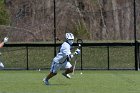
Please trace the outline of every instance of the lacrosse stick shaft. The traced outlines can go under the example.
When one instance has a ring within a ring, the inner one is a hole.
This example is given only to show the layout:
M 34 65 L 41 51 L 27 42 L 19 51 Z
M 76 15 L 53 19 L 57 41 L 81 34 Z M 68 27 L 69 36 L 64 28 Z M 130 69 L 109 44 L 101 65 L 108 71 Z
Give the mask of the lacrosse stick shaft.
M 74 75 L 74 73 L 76 66 L 77 60 L 77 56 L 76 56 L 73 68 L 73 70 L 72 74 Z M 81 47 L 81 44 L 78 44 L 78 49 L 82 48 Z
M 73 70 L 72 74 L 74 75 L 74 73 L 77 61 L 77 57 L 76 57 L 73 68 Z

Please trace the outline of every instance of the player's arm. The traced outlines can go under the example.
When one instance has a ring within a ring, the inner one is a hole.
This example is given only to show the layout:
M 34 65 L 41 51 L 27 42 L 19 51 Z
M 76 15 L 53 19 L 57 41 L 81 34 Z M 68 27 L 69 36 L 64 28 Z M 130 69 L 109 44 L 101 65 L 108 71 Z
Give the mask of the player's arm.
M 80 49 L 76 49 L 74 53 L 69 53 L 71 54 L 67 55 L 68 60 L 70 61 L 75 55 L 79 55 L 80 53 Z
M 70 46 L 66 44 L 65 44 L 63 45 L 62 46 L 62 52 L 64 56 L 66 56 L 68 61 L 69 61 L 76 55 L 80 54 L 80 49 L 76 49 L 74 53 L 71 53 Z
M 0 47 L 1 49 L 4 45 L 4 44 L 8 42 L 8 37 L 3 38 L 5 39 L 0 43 Z
M 1 42 L 0 44 L 0 48 L 2 48 L 4 46 L 4 42 Z

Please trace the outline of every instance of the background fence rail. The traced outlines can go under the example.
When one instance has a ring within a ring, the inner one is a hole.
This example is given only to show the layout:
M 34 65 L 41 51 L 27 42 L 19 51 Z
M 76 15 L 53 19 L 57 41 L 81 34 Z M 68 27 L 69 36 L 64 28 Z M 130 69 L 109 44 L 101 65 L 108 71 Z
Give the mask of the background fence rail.
M 110 70 L 112 69 L 135 70 L 135 50 L 134 52 L 135 47 L 135 43 L 82 43 L 82 48 L 81 46 L 82 51 L 81 56 L 78 57 L 78 61 L 79 61 L 77 64 L 76 69 L 82 69 L 80 70 L 87 69 L 103 69 Z M 5 65 L 5 69 L 28 69 L 26 70 L 33 69 L 46 69 L 50 68 L 51 62 L 55 54 L 54 53 L 54 46 L 56 46 L 56 52 L 58 51 L 59 47 L 62 44 L 33 44 L 26 43 L 22 44 L 6 44 L 4 48 L 2 50 L 2 54 L 1 58 L 3 62 Z M 72 52 L 78 46 L 77 43 L 74 43 Z M 139 60 L 139 47 L 137 47 L 138 52 L 138 62 Z M 139 42 L 137 45 L 139 46 Z M 73 65 L 73 60 L 72 63 Z

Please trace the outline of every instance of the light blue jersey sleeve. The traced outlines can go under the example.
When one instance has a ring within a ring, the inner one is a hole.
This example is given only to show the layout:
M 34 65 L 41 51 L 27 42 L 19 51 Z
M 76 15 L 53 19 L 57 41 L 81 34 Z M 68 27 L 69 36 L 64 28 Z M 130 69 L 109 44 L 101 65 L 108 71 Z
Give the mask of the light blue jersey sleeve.
M 70 47 L 71 47 L 68 43 L 64 42 L 66 43 L 63 43 L 61 48 L 60 49 L 60 50 L 64 56 L 70 55 L 71 54 Z

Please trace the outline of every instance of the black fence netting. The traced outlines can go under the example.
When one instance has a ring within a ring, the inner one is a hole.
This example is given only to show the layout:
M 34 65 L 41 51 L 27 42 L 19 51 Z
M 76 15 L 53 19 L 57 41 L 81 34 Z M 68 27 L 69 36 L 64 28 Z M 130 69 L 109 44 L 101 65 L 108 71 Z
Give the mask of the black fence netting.
M 106 44 L 99 44 L 101 43 L 95 44 L 90 44 L 88 47 L 88 44 L 84 45 L 84 42 L 81 49 L 82 50 L 81 55 L 78 55 L 77 58 L 78 58 L 77 60 L 76 69 L 107 69 L 105 70 L 114 69 L 135 69 L 135 62 L 134 43 L 118 43 L 122 45 L 121 46 L 117 44 L 114 45 L 114 43 Z M 25 45 L 21 44 L 18 45 L 14 44 L 15 45 L 7 44 L 2 50 L 1 61 L 4 63 L 5 67 L 4 69 L 46 69 L 50 68 L 52 60 L 54 56 L 54 46 L 52 43 L 51 45 L 49 44 L 26 44 Z M 74 57 L 71 62 L 72 65 L 74 65 L 75 59 Z M 76 46 L 72 46 L 74 47 L 72 51 L 73 51 L 78 47 Z M 58 52 L 59 46 L 59 45 L 58 43 L 57 50 Z

